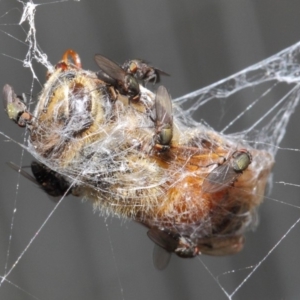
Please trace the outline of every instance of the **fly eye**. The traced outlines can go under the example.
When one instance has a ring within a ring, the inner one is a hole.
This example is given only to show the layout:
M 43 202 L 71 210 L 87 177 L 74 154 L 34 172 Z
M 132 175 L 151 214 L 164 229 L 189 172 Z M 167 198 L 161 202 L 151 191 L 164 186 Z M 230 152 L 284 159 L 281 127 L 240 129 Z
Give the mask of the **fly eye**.
M 237 172 L 242 172 L 247 169 L 251 162 L 251 156 L 249 152 L 241 151 L 236 151 L 232 156 L 233 160 L 232 161 L 232 165 L 233 169 Z
M 26 109 L 26 105 L 22 102 L 20 97 L 15 94 L 13 88 L 7 84 L 3 87 L 3 102 L 4 108 L 8 115 L 10 119 L 11 119 L 17 122 L 17 121 L 20 116 Z
M 21 101 L 17 100 L 16 101 L 12 103 L 8 103 L 6 109 L 8 115 L 10 119 L 15 120 L 13 121 L 17 122 L 21 114 L 24 113 L 25 107 L 25 106 Z
M 172 139 L 173 135 L 173 134 L 171 126 L 169 126 L 167 127 L 162 129 L 159 135 L 159 140 L 160 144 L 165 145 L 171 144 L 170 143 Z
M 3 87 L 3 100 L 4 108 L 9 118 L 16 122 L 19 126 L 24 127 L 30 121 L 32 117 L 30 113 L 27 110 L 26 104 L 22 102 L 22 97 L 16 95 L 14 92 L 13 88 L 7 84 Z

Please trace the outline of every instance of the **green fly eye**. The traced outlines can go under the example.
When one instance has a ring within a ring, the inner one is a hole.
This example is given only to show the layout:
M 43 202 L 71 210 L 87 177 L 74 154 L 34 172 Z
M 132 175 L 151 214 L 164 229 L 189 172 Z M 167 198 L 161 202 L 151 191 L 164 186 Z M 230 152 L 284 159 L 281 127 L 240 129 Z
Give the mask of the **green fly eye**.
M 173 135 L 172 127 L 170 126 L 165 126 L 167 127 L 163 128 L 159 134 L 159 141 L 161 145 L 169 145 L 172 139 Z
M 236 151 L 232 156 L 232 168 L 237 172 L 242 172 L 247 169 L 250 164 L 252 160 L 251 155 L 248 151 L 244 150 L 238 150 L 240 151 Z
M 32 116 L 27 110 L 27 109 L 26 105 L 22 102 L 20 97 L 15 94 L 13 89 L 10 85 L 6 84 L 3 88 L 3 99 L 4 109 L 7 113 L 8 117 L 18 124 L 18 125 L 22 127 L 26 126 L 27 122 L 28 124 L 32 118 Z
M 3 100 L 4 108 L 8 115 L 10 119 L 15 120 L 13 121 L 18 122 L 18 120 L 21 114 L 26 110 L 26 106 L 14 92 L 13 88 L 10 85 L 6 84 L 3 88 Z

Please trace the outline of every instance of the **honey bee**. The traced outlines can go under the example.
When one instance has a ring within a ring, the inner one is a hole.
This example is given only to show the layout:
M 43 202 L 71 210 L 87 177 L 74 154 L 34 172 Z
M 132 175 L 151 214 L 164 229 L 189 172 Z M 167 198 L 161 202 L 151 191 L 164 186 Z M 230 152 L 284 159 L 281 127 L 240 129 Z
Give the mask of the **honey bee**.
M 148 237 L 153 241 L 164 256 L 154 255 L 154 262 L 160 270 L 167 265 L 171 252 L 187 259 L 200 254 L 215 255 L 230 255 L 240 251 L 244 244 L 244 233 L 250 226 L 257 207 L 262 201 L 267 180 L 274 162 L 271 154 L 217 133 L 205 127 L 189 128 L 183 124 L 179 117 L 181 109 L 173 104 L 165 87 L 159 87 L 156 96 L 141 85 L 125 85 L 134 77 L 115 67 L 114 63 L 99 55 L 95 56 L 97 64 L 108 77 L 81 68 L 74 51 L 68 50 L 46 82 L 39 96 L 37 105 L 33 113 L 28 112 L 25 104 L 14 94 L 12 86 L 5 85 L 3 89 L 4 105 L 9 117 L 19 124 L 27 127 L 29 132 L 28 149 L 38 162 L 37 168 L 43 173 L 33 171 L 36 181 L 48 194 L 52 193 L 55 185 L 46 183 L 47 179 L 55 183 L 62 181 L 56 194 L 61 194 L 67 187 L 72 186 L 69 193 L 92 201 L 95 207 L 103 213 L 131 219 L 148 227 Z M 129 101 L 138 94 L 136 101 Z

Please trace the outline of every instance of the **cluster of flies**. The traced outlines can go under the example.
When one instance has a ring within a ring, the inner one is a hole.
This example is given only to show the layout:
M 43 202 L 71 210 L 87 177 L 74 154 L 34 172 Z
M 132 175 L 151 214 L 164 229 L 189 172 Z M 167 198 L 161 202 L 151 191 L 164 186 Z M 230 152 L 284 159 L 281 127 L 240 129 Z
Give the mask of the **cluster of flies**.
M 174 231 L 149 223 L 145 224 L 149 228 L 148 237 L 156 244 L 154 261 L 157 268 L 162 269 L 167 265 L 171 253 L 175 253 L 179 256 L 185 258 L 194 257 L 202 253 L 214 255 L 223 255 L 232 254 L 239 251 L 244 241 L 239 234 L 236 240 L 232 234 L 226 238 L 219 238 L 221 246 L 219 252 L 212 248 L 220 246 L 215 240 L 214 236 L 201 239 L 193 239 L 192 235 Z M 94 58 L 99 70 L 95 72 L 97 78 L 117 96 L 122 95 L 127 97 L 130 105 L 140 102 L 141 87 L 150 82 L 154 84 L 159 83 L 161 75 L 169 75 L 141 60 L 128 60 L 122 66 L 102 55 L 96 54 Z M 162 85 L 157 88 L 152 108 L 147 112 L 149 118 L 153 123 L 153 137 L 152 150 L 162 157 L 167 157 L 172 151 L 173 127 L 173 111 L 171 98 L 166 88 Z M 240 176 L 248 167 L 252 161 L 252 157 L 249 151 L 245 149 L 237 149 L 219 163 L 215 163 L 215 168 L 204 179 L 201 187 L 202 193 L 217 194 L 228 188 L 233 186 Z M 71 193 L 69 181 L 62 175 L 40 162 L 34 161 L 31 165 L 32 176 L 13 163 L 9 163 L 10 166 L 38 185 L 50 196 L 59 197 Z M 7 84 L 3 87 L 4 108 L 10 118 L 21 127 L 30 127 L 35 117 L 29 111 L 21 96 L 17 96 L 11 86 Z M 68 70 L 70 64 L 67 58 L 71 57 L 73 61 L 72 68 L 81 69 L 81 63 L 78 54 L 72 50 L 67 50 L 62 59 L 57 65 L 55 69 Z M 179 156 L 181 151 L 177 149 Z

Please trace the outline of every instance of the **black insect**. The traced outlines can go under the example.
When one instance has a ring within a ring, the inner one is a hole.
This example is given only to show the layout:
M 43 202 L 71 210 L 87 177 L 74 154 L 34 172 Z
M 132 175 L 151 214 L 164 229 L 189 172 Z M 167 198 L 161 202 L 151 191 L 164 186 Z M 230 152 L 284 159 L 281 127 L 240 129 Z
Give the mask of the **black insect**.
M 160 270 L 164 269 L 168 265 L 171 255 L 173 252 L 182 258 L 192 258 L 199 254 L 200 251 L 197 245 L 195 245 L 189 237 L 182 236 L 178 234 L 174 234 L 170 232 L 156 228 L 151 228 L 147 233 L 148 237 L 155 243 L 153 254 L 153 262 L 156 268 Z
M 137 79 L 144 82 L 144 83 L 153 82 L 153 84 L 161 82 L 160 81 L 160 75 L 170 76 L 169 74 L 163 71 L 148 64 L 146 61 L 138 59 L 135 59 L 131 60 L 127 60 L 122 66 L 122 67 L 126 72 L 131 74 Z
M 16 95 L 13 89 L 10 85 L 6 84 L 3 88 L 3 101 L 4 109 L 8 115 L 10 119 L 14 121 L 16 123 L 21 127 L 25 127 L 32 119 L 32 115 L 28 112 L 27 107 L 23 101 L 22 97 Z
M 131 100 L 138 100 L 140 95 L 140 91 L 139 84 L 136 78 L 122 69 L 119 65 L 107 58 L 97 53 L 94 58 L 100 70 L 96 73 L 98 78 L 103 81 L 115 87 L 121 94 L 128 95 Z
M 45 165 L 34 160 L 31 164 L 31 170 L 34 176 L 34 177 L 12 162 L 7 163 L 11 168 L 18 172 L 26 178 L 37 185 L 46 192 L 49 196 L 54 197 L 53 201 L 58 201 L 63 195 L 67 195 L 71 194 L 72 190 L 70 187 L 70 183 L 61 175 L 54 171 L 50 169 Z
M 252 157 L 250 153 L 245 149 L 241 149 L 236 151 L 222 164 L 217 167 L 204 179 L 202 187 L 202 191 L 205 193 L 214 193 L 220 191 L 233 184 L 237 179 L 248 167 L 252 161 Z

